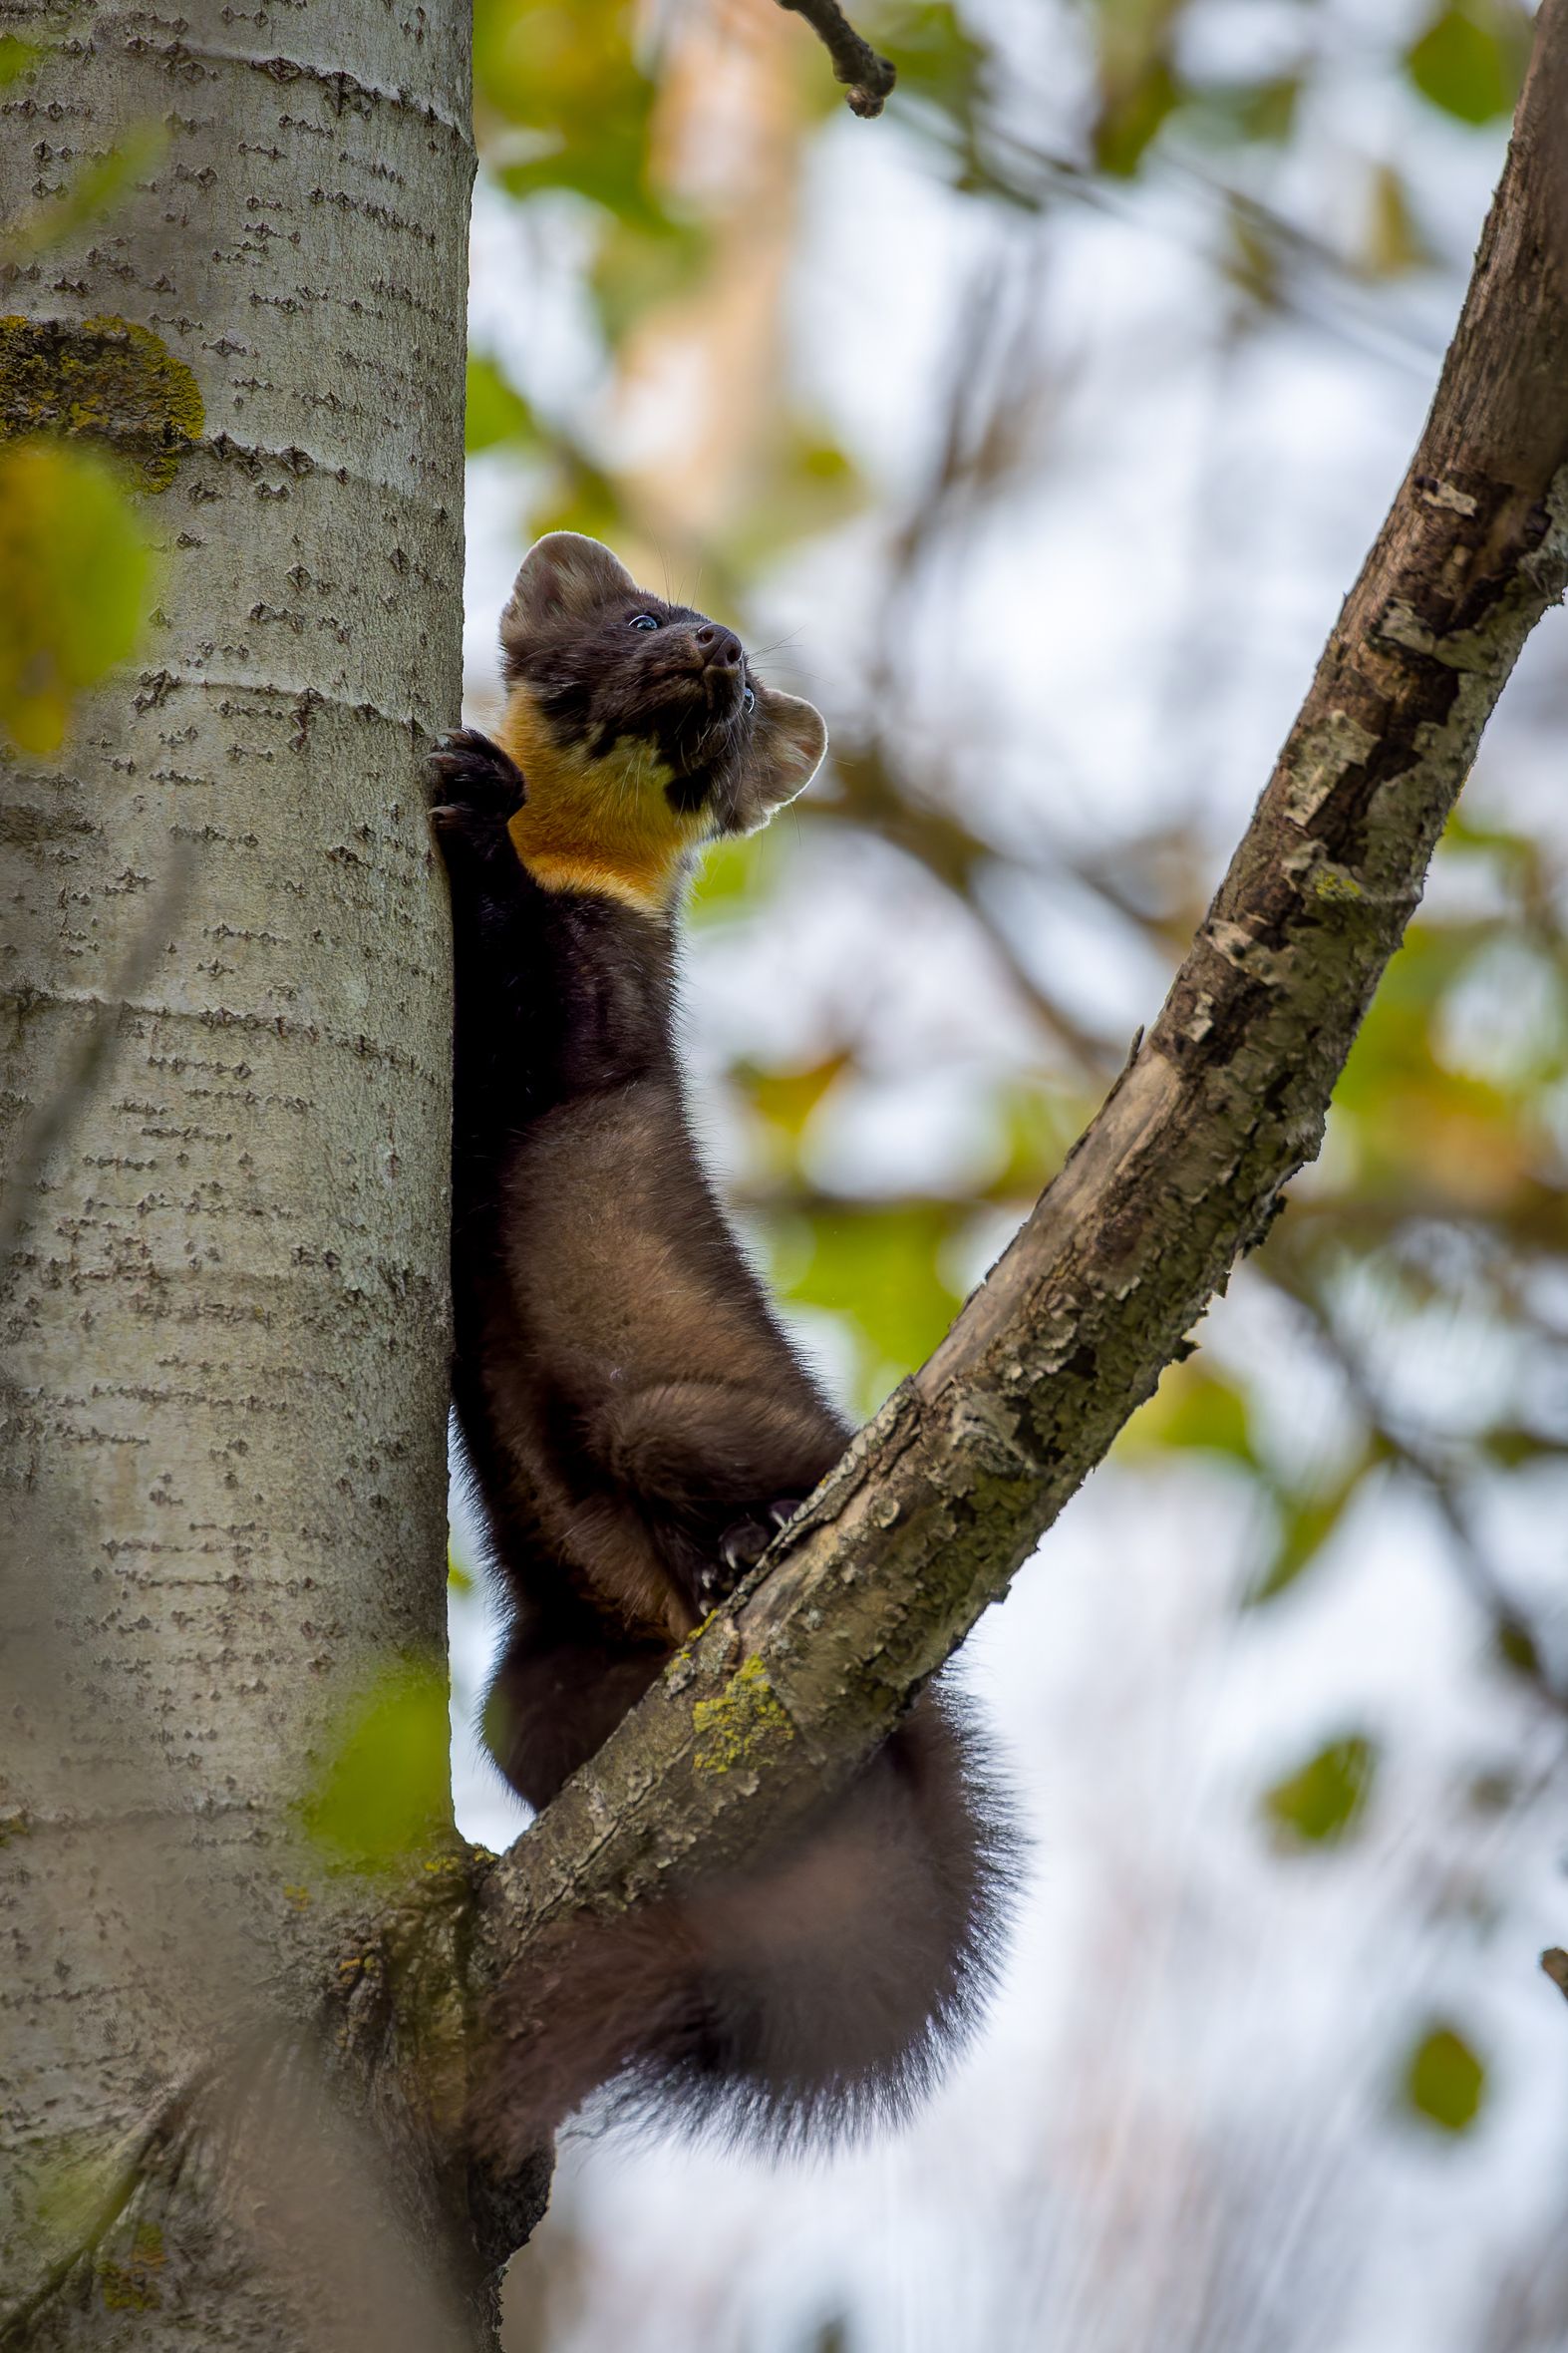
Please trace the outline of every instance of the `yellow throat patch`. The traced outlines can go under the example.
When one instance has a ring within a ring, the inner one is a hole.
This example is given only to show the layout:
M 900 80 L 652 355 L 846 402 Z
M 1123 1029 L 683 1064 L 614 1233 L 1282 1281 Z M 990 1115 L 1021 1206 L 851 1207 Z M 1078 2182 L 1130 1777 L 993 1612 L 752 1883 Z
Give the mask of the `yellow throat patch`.
M 674 773 L 646 740 L 624 736 L 601 758 L 590 759 L 584 746 L 558 747 L 525 685 L 512 687 L 497 739 L 526 779 L 528 801 L 510 820 L 508 830 L 520 859 L 543 889 L 592 892 L 617 898 L 644 913 L 665 914 L 691 856 L 711 835 L 709 822 L 703 814 L 681 815 L 672 808 L 664 791 Z

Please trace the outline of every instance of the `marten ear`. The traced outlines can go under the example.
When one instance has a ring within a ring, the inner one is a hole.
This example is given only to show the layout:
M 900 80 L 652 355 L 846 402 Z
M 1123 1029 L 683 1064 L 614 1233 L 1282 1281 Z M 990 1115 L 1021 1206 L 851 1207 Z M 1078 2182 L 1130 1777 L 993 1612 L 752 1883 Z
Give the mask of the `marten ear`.
M 551 634 L 563 625 L 581 624 L 592 619 L 605 604 L 641 593 L 623 565 L 604 544 L 578 533 L 562 530 L 547 534 L 534 544 L 521 566 L 499 623 L 502 646 L 507 657 L 516 658 L 542 635 Z
M 822 761 L 827 745 L 827 730 L 819 712 L 803 699 L 759 685 L 752 739 L 743 766 L 727 831 L 745 834 L 761 829 L 776 811 L 803 791 Z

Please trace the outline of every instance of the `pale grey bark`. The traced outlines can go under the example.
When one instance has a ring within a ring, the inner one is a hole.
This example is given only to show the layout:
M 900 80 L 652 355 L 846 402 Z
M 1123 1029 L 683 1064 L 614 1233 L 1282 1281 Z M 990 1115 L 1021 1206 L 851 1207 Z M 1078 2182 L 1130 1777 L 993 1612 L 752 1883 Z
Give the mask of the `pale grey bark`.
M 99 437 L 169 455 L 144 504 L 163 556 L 143 662 L 91 698 L 60 755 L 0 765 L 8 1263 L 3 1270 L 3 1847 L 0 1856 L 0 2331 L 30 2345 L 187 2344 L 246 2334 L 270 2346 L 473 2342 L 433 2125 L 384 2001 L 352 2004 L 332 2102 L 310 2037 L 325 1983 L 369 1985 L 341 1962 L 344 1895 L 298 1850 L 291 1811 L 352 1693 L 404 1655 L 443 1656 L 450 1008 L 445 889 L 427 838 L 421 752 L 459 710 L 467 208 L 471 173 L 467 11 L 459 5 L 194 0 L 184 11 L 14 8 L 6 22 L 40 54 L 0 95 L 0 213 L 44 216 L 124 134 L 153 125 L 166 142 L 125 200 L 67 241 L 8 268 L 3 309 L 29 322 L 0 391 L 6 424 L 59 423 L 76 363 L 111 387 Z

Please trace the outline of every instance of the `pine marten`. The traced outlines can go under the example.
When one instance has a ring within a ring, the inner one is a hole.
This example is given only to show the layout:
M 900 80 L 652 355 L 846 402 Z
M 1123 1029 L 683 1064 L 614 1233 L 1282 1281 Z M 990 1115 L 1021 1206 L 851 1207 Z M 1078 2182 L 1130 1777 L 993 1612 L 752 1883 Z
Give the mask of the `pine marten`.
M 441 804 L 432 812 L 452 886 L 456 968 L 454 1178 L 455 1401 L 464 1451 L 511 1611 L 509 1640 L 485 1710 L 485 1735 L 508 1781 L 536 1809 L 589 1757 L 841 1454 L 850 1433 L 792 1352 L 718 1205 L 692 1142 L 674 1036 L 675 924 L 688 875 L 704 843 L 757 829 L 805 787 L 825 753 L 826 728 L 810 704 L 763 684 L 733 631 L 641 588 L 602 544 L 558 530 L 531 549 L 500 621 L 507 703 L 496 741 L 464 730 L 434 757 Z M 777 2141 L 904 2110 L 972 2019 L 992 1949 L 1009 1840 L 958 1707 L 929 1693 L 804 1839 L 748 1874 L 608 1920 L 577 1920 L 526 2013 L 547 2023 L 501 2033 L 474 2121 L 490 2151 L 518 2157 L 611 2078 L 623 2103 L 755 2126 Z

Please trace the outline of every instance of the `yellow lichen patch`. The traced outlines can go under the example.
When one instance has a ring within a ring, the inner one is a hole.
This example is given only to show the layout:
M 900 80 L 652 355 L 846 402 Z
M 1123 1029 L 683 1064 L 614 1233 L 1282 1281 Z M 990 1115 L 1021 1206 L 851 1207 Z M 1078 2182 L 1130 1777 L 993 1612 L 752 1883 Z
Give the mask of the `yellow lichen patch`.
M 692 1716 L 698 1744 L 693 1759 L 699 1771 L 721 1773 L 755 1760 L 779 1739 L 792 1739 L 794 1726 L 773 1690 L 762 1657 L 754 1656 L 742 1667 L 716 1700 L 697 1702 Z
M 150 329 L 117 317 L 101 317 L 84 321 L 36 320 L 16 315 L 0 318 L 0 441 L 45 436 L 90 439 L 134 469 L 138 487 L 157 494 L 172 481 L 178 457 L 202 432 L 205 411 L 194 375 Z
M 154 2223 L 138 2224 L 129 2256 L 123 2264 L 102 2256 L 98 2265 L 98 2276 L 106 2307 L 111 2310 L 149 2312 L 162 2304 L 157 2276 L 165 2261 L 161 2228 Z

